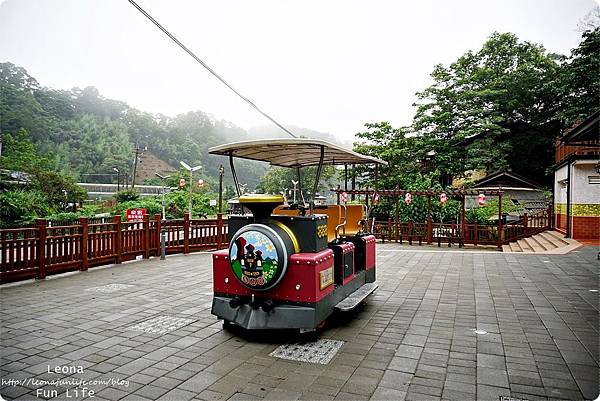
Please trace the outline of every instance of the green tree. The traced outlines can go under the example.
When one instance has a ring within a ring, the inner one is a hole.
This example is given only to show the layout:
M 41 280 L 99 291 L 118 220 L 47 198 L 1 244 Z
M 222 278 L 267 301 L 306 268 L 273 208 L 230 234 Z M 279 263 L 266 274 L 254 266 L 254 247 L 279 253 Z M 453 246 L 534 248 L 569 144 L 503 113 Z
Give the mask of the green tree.
M 558 82 L 561 94 L 559 98 L 561 108 L 559 115 L 564 121 L 564 125 L 568 127 L 578 120 L 583 119 L 600 108 L 600 79 L 598 79 L 600 70 L 600 27 L 585 31 L 582 35 L 582 40 L 577 48 L 572 50 L 570 57 L 562 65 Z
M 555 111 L 558 92 L 555 83 L 559 70 L 558 57 L 548 53 L 541 45 L 519 41 L 515 35 L 510 33 L 494 33 L 477 52 L 469 51 L 448 66 L 437 65 L 431 75 L 435 83 L 418 94 L 417 110 L 412 128 L 422 136 L 426 148 L 436 151 L 435 161 L 437 168 L 460 177 L 467 170 L 484 169 L 489 172 L 510 167 L 516 172 L 540 181 L 549 181 L 545 171 L 552 162 L 552 149 L 553 139 L 560 127 Z
M 38 155 L 37 146 L 30 141 L 28 132 L 22 128 L 14 135 L 8 133 L 1 135 L 3 144 L 2 153 L 0 157 L 0 168 L 11 170 L 29 172 L 51 168 L 53 163 L 51 157 L 41 157 Z
M 297 181 L 297 171 L 291 168 L 271 167 L 264 175 L 258 188 L 265 193 L 278 194 L 286 190 L 290 190 L 294 188 L 292 180 Z M 324 166 L 321 173 L 320 182 L 317 191 L 321 193 L 325 192 L 333 186 L 332 182 L 335 178 L 336 169 L 332 166 Z M 302 184 L 303 192 L 306 197 L 307 191 L 313 191 L 316 175 L 317 167 L 306 167 L 301 169 Z

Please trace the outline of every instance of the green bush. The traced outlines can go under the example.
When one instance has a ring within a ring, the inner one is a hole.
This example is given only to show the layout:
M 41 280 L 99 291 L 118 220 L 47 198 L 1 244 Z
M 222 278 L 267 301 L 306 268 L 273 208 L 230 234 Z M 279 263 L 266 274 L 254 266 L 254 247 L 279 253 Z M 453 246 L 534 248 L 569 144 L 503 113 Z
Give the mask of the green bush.
M 126 219 L 126 213 L 127 209 L 132 209 L 141 208 L 146 209 L 146 212 L 152 219 L 155 214 L 161 214 L 161 204 L 156 198 L 152 197 L 148 197 L 137 200 L 132 200 L 118 203 L 115 207 L 114 212 L 115 215 L 121 215 L 121 218 L 124 222 Z
M 125 189 L 120 191 L 115 194 L 115 197 L 118 203 L 132 201 L 136 201 L 140 199 L 140 193 L 134 188 L 128 188 L 130 189 Z
M 12 227 L 31 223 L 37 218 L 46 216 L 52 212 L 51 208 L 48 204 L 47 196 L 43 192 L 37 191 L 31 191 L 18 190 L 14 191 L 7 191 L 0 194 L 0 226 L 5 227 Z
M 483 225 L 492 225 L 496 224 L 491 218 L 498 216 L 498 199 L 492 199 L 487 202 L 485 206 L 476 207 L 466 211 L 465 217 L 468 223 L 475 223 Z M 522 207 L 512 204 L 509 198 L 505 197 L 502 203 L 502 213 L 503 215 L 508 213 L 522 211 Z

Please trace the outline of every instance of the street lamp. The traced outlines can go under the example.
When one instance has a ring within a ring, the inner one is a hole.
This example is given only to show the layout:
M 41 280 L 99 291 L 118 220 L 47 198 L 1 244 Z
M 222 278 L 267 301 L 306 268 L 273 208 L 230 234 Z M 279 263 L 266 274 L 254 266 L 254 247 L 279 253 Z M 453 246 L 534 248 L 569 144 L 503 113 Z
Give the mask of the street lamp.
M 162 221 L 160 233 L 160 241 L 161 253 L 160 260 L 165 260 L 166 250 L 165 221 L 166 223 L 165 191 L 166 189 L 165 184 L 165 180 L 171 176 L 163 176 L 156 172 L 154 174 L 162 180 Z
M 117 174 L 117 192 L 121 191 L 120 190 L 120 171 L 117 167 L 113 167 L 113 172 L 114 170 Z
M 189 196 L 189 209 L 190 220 L 192 217 L 192 200 L 193 180 L 193 172 L 197 171 L 203 168 L 201 167 L 203 166 L 199 165 L 194 167 L 189 166 L 188 164 L 183 161 L 180 161 L 181 166 L 182 166 L 187 170 L 189 171 L 190 175 Z

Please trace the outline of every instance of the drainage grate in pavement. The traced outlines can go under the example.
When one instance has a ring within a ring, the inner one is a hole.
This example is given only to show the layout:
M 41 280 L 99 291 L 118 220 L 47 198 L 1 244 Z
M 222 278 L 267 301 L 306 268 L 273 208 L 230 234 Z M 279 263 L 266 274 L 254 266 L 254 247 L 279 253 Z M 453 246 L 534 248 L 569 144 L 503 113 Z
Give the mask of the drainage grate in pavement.
M 194 319 L 180 318 L 172 316 L 159 316 L 137 324 L 128 328 L 127 330 L 144 332 L 148 333 L 161 335 L 176 330 L 193 322 L 194 322 Z
M 344 343 L 344 341 L 325 339 L 319 339 L 318 341 L 311 343 L 286 344 L 279 347 L 268 355 L 278 358 L 311 363 L 328 364 L 337 353 Z
M 111 293 L 124 289 L 132 287 L 134 287 L 134 285 L 113 283 L 114 284 L 108 284 L 103 286 L 87 288 L 85 291 L 92 291 L 100 293 Z

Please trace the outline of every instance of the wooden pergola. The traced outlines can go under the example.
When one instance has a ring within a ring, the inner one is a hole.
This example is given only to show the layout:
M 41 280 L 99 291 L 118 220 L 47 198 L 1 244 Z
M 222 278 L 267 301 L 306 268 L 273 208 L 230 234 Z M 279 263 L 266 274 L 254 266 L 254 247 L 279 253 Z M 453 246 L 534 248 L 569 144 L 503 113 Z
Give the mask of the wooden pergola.
M 369 205 L 369 199 L 373 197 L 376 193 L 380 196 L 387 197 L 396 197 L 395 227 L 398 227 L 399 221 L 399 205 L 402 198 L 407 192 L 414 196 L 426 196 L 428 208 L 427 215 L 427 243 L 431 244 L 433 241 L 432 197 L 437 197 L 444 193 L 450 198 L 459 198 L 461 203 L 460 222 L 460 232 L 464 234 L 466 225 L 465 200 L 467 196 L 478 196 L 481 194 L 488 196 L 498 197 L 499 202 L 498 209 L 498 247 L 501 248 L 502 240 L 500 233 L 502 233 L 502 197 L 504 193 L 501 188 L 497 189 L 477 190 L 468 189 L 434 190 L 420 190 L 390 189 L 344 189 L 339 187 L 331 190 L 337 194 L 337 202 L 340 203 L 340 195 L 344 192 L 349 195 L 365 195 L 367 208 Z

